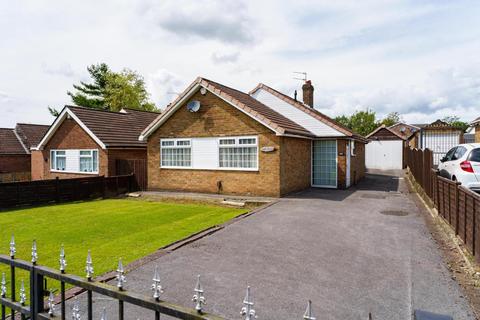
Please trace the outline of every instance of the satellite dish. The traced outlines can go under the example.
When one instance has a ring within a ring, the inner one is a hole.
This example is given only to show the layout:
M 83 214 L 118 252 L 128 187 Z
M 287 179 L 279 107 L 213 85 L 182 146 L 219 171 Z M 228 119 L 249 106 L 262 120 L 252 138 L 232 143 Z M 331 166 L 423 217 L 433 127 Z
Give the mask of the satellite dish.
M 191 112 L 197 112 L 200 108 L 201 105 L 199 101 L 195 100 L 188 102 L 187 107 L 187 109 Z

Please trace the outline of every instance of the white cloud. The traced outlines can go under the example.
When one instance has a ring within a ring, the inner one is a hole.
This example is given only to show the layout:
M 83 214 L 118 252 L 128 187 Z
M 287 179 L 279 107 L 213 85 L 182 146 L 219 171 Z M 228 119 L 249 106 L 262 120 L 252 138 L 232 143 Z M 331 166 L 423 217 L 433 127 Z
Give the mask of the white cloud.
M 161 69 L 147 76 L 147 87 L 152 96 L 152 99 L 160 109 L 164 109 L 168 104 L 170 102 L 176 98 L 176 96 L 182 92 L 187 84 L 177 75 L 164 69 Z
M 42 68 L 44 72 L 50 75 L 57 75 L 67 77 L 72 77 L 76 75 L 76 74 L 73 70 L 71 65 L 68 63 L 64 63 L 60 64 L 50 65 L 46 63 L 42 63 Z
M 218 52 L 214 52 L 212 55 L 212 59 L 214 63 L 219 64 L 228 63 L 232 63 L 237 62 L 240 56 L 240 52 L 236 51 L 238 52 L 222 53 Z
M 60 107 L 71 102 L 65 91 L 72 89 L 72 84 L 87 80 L 86 66 L 104 61 L 116 71 L 126 67 L 137 71 L 144 76 L 155 103 L 162 108 L 176 97 L 173 92 L 180 92 L 199 75 L 245 91 L 251 90 L 258 82 L 266 83 L 291 95 L 295 89 L 300 89 L 301 83 L 293 78 L 292 71 L 306 71 L 315 86 L 316 105 L 329 115 L 350 113 L 357 109 L 372 107 L 380 116 L 392 111 L 402 112 L 406 121 L 425 122 L 456 114 L 467 121 L 480 116 L 478 107 L 480 70 L 474 67 L 480 65 L 480 19 L 480 3 L 465 0 L 451 1 L 433 1 L 374 0 L 356 1 L 298 0 L 294 2 L 281 0 L 173 1 L 140 0 L 133 2 L 126 0 L 40 1 L 0 1 L 0 87 L 7 96 L 0 94 L 0 127 L 27 121 L 45 123 L 52 122 L 46 106 Z
M 213 0 L 199 1 L 177 0 L 166 0 L 162 1 L 154 1 L 148 4 L 148 9 L 143 6 L 143 11 L 148 16 L 155 21 L 158 26 L 178 37 L 187 38 L 213 39 L 225 43 L 242 44 L 251 43 L 254 39 L 246 6 L 243 1 L 231 1 Z

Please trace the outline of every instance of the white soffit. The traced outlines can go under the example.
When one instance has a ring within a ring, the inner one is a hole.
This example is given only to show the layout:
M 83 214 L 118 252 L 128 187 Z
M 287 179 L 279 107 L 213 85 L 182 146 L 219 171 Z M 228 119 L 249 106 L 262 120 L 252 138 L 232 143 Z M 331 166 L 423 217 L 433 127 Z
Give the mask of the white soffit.
M 308 114 L 302 111 L 296 107 L 286 102 L 272 94 L 262 88 L 261 88 L 251 95 L 251 96 L 289 119 L 302 126 L 309 131 L 320 137 L 324 137 L 333 136 L 331 137 L 345 136 L 345 134 L 320 121 Z

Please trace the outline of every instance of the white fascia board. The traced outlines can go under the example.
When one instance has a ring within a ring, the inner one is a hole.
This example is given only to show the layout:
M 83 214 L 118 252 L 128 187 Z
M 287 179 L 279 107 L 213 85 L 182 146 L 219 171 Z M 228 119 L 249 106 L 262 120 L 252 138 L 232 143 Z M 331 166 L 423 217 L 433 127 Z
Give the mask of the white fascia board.
M 105 144 L 97 137 L 91 131 L 73 112 L 66 107 L 57 118 L 45 135 L 36 148 L 32 148 L 32 150 L 42 150 L 45 145 L 52 137 L 68 115 L 75 121 L 102 149 L 106 149 Z
M 146 133 L 139 136 L 139 141 L 143 141 L 150 135 L 155 131 L 167 120 L 178 110 L 180 106 L 202 87 L 219 98 L 235 108 L 250 117 L 256 121 L 260 123 L 274 132 L 278 135 L 283 135 L 269 125 L 258 119 L 254 117 L 250 114 L 244 110 L 234 105 L 234 104 L 215 92 L 204 86 L 200 84 L 196 84 L 196 85 L 192 87 L 190 91 L 186 94 L 171 108 L 164 114 L 156 124 L 149 129 Z

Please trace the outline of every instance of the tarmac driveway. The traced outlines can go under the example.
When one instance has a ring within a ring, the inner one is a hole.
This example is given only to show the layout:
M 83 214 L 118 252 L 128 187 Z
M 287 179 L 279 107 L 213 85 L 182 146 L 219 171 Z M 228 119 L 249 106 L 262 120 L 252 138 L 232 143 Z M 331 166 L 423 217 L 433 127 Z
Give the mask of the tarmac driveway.
M 423 218 L 407 193 L 403 181 L 396 176 L 370 175 L 359 186 L 347 191 L 312 189 L 283 199 L 262 211 L 235 223 L 216 233 L 179 249 L 135 270 L 127 275 L 127 289 L 150 295 L 151 280 L 155 263 L 159 266 L 164 289 L 163 300 L 194 307 L 191 300 L 197 274 L 201 274 L 207 300 L 206 311 L 234 319 L 242 319 L 239 313 L 247 285 L 251 286 L 256 309 L 259 319 L 302 319 L 308 299 L 312 300 L 314 313 L 318 319 L 368 319 L 368 312 L 372 313 L 374 319 L 410 319 L 414 308 L 451 315 L 456 319 L 474 319 L 472 311 L 442 260 L 441 256 L 425 225 Z M 127 306 L 127 319 L 152 319 L 152 315 Z M 113 315 L 108 319 L 116 318 L 117 304 L 107 300 L 96 300 L 95 310 L 106 304 Z

